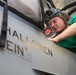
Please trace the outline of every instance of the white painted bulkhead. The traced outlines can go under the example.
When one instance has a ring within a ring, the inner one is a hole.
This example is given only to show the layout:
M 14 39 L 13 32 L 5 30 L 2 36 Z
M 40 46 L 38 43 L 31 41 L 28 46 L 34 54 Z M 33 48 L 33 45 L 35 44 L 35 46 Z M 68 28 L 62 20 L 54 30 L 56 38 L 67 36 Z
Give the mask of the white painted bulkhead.
M 76 54 L 73 53 L 61 47 L 50 41 L 43 35 L 41 30 L 35 26 L 23 19 L 9 11 L 8 16 L 8 21 L 7 36 L 6 47 L 4 48 L 0 48 L 0 74 L 3 75 L 43 75 L 40 73 L 38 73 L 34 71 L 34 69 L 48 73 L 58 75 L 75 75 L 76 73 Z M 2 17 L 2 7 L 0 7 L 0 23 L 1 25 Z

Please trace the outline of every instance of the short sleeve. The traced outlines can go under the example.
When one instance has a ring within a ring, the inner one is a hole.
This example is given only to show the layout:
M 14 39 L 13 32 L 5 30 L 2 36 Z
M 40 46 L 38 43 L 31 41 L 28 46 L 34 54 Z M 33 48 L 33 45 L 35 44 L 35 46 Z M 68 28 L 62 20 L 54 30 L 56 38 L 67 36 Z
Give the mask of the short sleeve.
M 70 19 L 68 23 L 68 25 L 70 25 L 76 22 L 76 15 L 73 15 Z

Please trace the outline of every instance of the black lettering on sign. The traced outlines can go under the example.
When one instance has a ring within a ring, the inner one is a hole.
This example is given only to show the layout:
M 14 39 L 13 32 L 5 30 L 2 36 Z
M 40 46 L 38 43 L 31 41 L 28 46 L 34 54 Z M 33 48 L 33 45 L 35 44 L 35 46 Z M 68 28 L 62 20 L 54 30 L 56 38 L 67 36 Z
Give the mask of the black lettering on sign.
M 15 35 L 19 40 L 19 37 L 16 31 L 14 31 L 12 36 L 14 37 Z
M 11 47 L 10 46 L 14 43 L 12 42 L 7 40 L 7 44 L 6 48 L 11 51 L 13 51 Z
M 23 47 L 18 46 L 20 45 L 15 44 L 12 42 L 8 40 L 7 39 L 7 44 L 6 48 L 11 51 L 13 52 L 21 55 L 24 56 L 24 51 Z
M 19 33 L 15 30 L 11 30 L 10 26 L 7 30 L 9 34 L 10 35 L 14 37 L 15 37 L 21 41 L 25 42 L 24 41 L 21 33 Z M 27 40 L 28 40 L 27 36 L 26 39 Z
M 22 46 L 21 48 L 18 44 L 17 46 L 18 50 L 18 54 L 22 53 L 21 54 L 23 57 L 24 55 L 24 50 Z
M 9 27 L 10 28 L 6 30 L 10 33 L 8 34 L 11 35 L 11 28 Z
M 50 54 L 53 58 L 53 53 L 51 49 L 50 49 L 45 46 L 44 46 L 36 41 L 27 36 L 23 37 L 21 33 L 19 33 L 15 30 L 12 30 L 10 27 L 6 30 L 10 33 L 8 34 L 14 37 L 15 37 L 22 42 L 23 42 L 29 46 L 33 47 L 40 51 L 41 51 L 50 56 Z M 19 54 L 20 53 L 23 57 L 24 53 L 23 55 L 24 48 L 19 46 L 20 45 L 14 44 L 14 52 Z M 13 42 L 7 40 L 7 49 L 11 50 L 12 51 L 13 51 L 10 45 L 13 45 Z M 29 40 L 29 38 L 30 38 L 30 39 Z
M 30 51 L 29 51 L 27 47 L 22 47 L 19 45 L 12 42 L 8 40 L 6 42 L 6 48 L 10 51 L 21 56 L 21 58 L 25 59 L 27 61 L 32 62 L 32 55 Z
M 24 42 L 23 38 L 22 37 L 21 32 L 20 34 L 20 40 Z

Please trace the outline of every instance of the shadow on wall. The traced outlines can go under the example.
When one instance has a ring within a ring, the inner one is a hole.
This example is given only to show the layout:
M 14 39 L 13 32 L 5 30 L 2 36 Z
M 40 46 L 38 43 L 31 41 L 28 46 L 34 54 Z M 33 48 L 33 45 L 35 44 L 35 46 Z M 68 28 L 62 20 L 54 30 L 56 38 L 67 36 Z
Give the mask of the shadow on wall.
M 44 72 L 39 70 L 33 69 L 33 70 L 35 74 L 36 75 L 55 75 L 55 74 Z

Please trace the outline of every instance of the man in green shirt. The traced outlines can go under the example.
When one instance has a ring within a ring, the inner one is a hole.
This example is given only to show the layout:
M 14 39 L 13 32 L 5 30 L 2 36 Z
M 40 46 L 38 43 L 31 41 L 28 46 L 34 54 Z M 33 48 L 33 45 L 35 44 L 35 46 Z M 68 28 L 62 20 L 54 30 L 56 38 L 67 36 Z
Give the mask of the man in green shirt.
M 73 15 L 72 17 L 69 18 L 67 14 L 61 11 L 59 11 L 57 9 L 49 10 L 50 12 L 49 14 L 51 15 L 49 16 L 48 24 L 51 25 L 55 32 L 59 34 L 56 37 L 48 39 L 56 43 L 59 45 L 73 52 L 76 53 L 76 15 Z M 56 12 L 55 10 L 57 10 Z M 54 11 L 55 11 L 55 12 Z M 52 13 L 51 13 L 52 12 Z
M 68 29 L 65 36 L 66 36 L 66 38 L 63 38 L 63 40 L 62 41 L 58 42 L 59 45 L 64 47 L 70 50 L 71 51 L 73 52 L 76 53 L 76 32 L 75 31 L 76 31 L 76 29 L 75 28 L 72 28 L 75 27 L 74 25 L 76 25 L 76 15 L 74 15 L 70 19 L 68 23 L 68 28 L 69 30 Z M 71 25 L 73 25 L 73 27 Z M 72 30 L 70 30 L 71 28 Z M 69 27 L 71 27 L 69 28 Z M 68 36 L 67 35 L 68 34 Z M 71 33 L 70 32 L 71 32 Z M 70 34 L 69 33 L 70 33 Z M 60 34 L 61 35 L 61 34 Z M 69 36 L 70 35 L 70 36 Z M 53 39 L 52 40 L 53 40 Z

